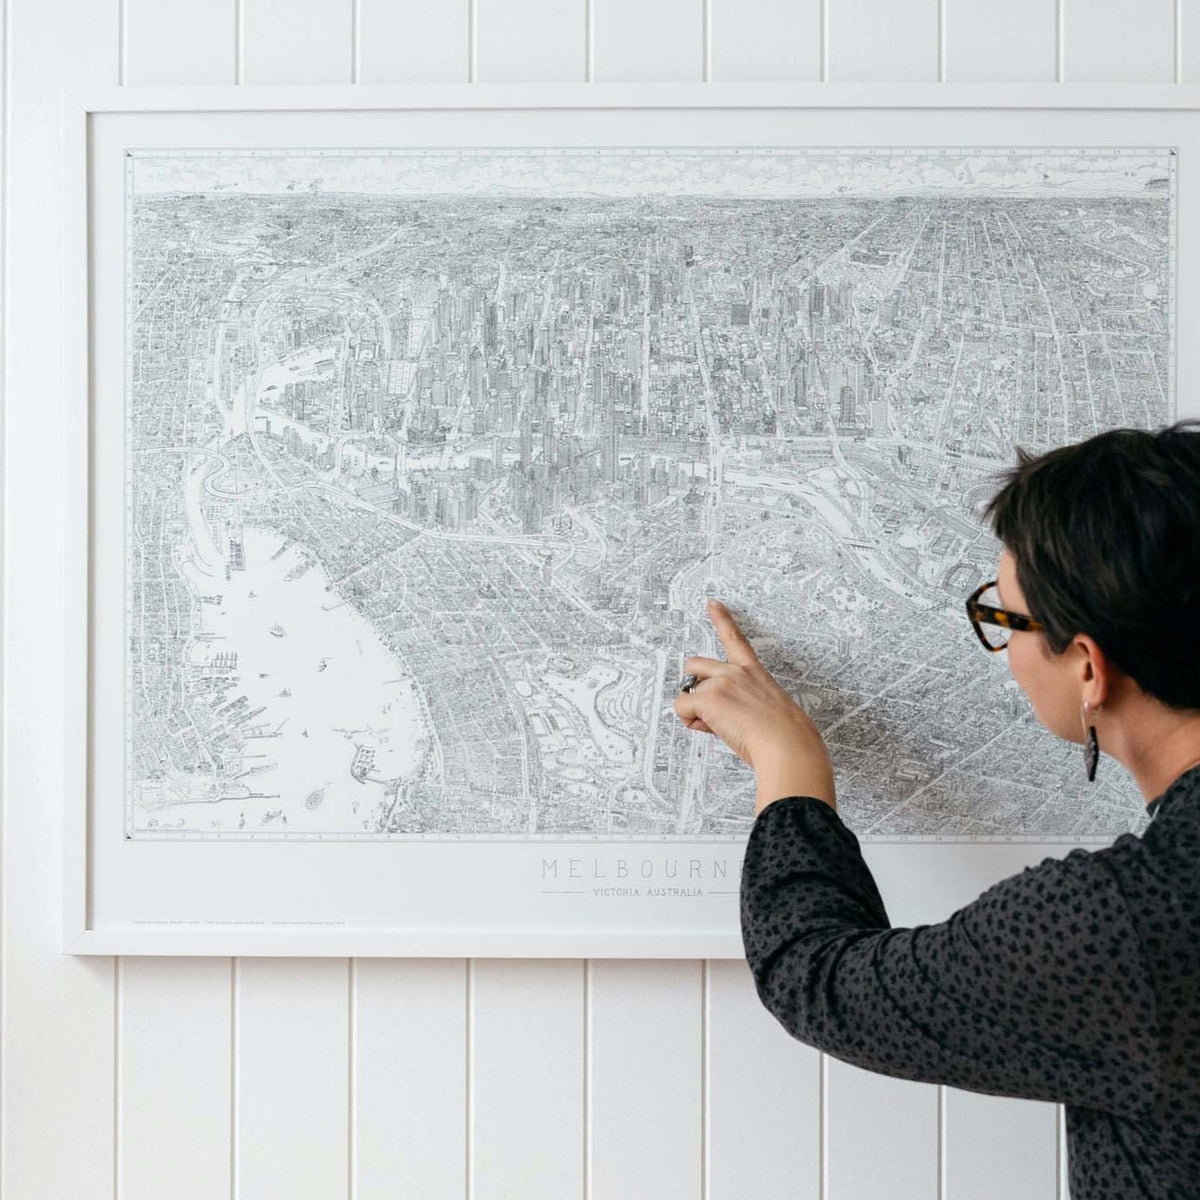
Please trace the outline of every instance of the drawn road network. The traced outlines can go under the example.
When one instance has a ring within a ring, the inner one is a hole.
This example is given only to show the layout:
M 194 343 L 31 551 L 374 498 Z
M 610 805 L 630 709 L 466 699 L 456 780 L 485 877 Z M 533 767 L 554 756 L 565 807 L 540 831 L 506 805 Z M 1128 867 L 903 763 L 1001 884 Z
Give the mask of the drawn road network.
M 719 653 L 702 601 L 717 594 L 739 615 L 766 664 L 814 717 L 834 755 L 842 815 L 862 839 L 1107 839 L 1138 824 L 1143 801 L 1115 762 L 1088 786 L 1078 752 L 1040 728 L 1000 655 L 982 653 L 964 617 L 963 597 L 994 573 L 999 548 L 978 517 L 1019 445 L 1037 452 L 1116 426 L 1154 427 L 1172 418 L 1175 157 L 1164 149 L 717 150 L 694 148 L 633 150 L 131 151 L 127 159 L 126 836 L 136 838 L 742 839 L 753 821 L 752 774 L 713 738 L 683 730 L 670 707 L 685 656 Z

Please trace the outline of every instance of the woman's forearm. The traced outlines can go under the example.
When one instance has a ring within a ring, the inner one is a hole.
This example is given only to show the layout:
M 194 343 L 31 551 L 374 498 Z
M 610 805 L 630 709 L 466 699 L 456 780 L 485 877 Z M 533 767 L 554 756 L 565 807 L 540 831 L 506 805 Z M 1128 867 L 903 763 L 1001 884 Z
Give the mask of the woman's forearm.
M 757 783 L 755 809 L 756 817 L 769 803 L 788 796 L 811 796 L 821 800 L 836 811 L 836 795 L 831 764 L 823 744 L 797 747 L 795 751 L 755 767 Z

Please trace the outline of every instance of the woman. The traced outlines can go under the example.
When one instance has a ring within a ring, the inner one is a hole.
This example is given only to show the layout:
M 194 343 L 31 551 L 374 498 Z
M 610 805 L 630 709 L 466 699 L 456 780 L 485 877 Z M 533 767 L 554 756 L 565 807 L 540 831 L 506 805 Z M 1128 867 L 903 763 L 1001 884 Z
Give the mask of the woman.
M 1023 451 L 985 512 L 1003 548 L 998 563 L 998 605 L 968 600 L 968 615 L 988 649 L 1006 649 L 1010 668 L 1042 724 L 1065 740 L 1084 743 L 1084 770 L 1093 779 L 1100 748 L 1130 771 L 1145 799 L 1151 820 L 1142 835 L 1122 834 L 1108 847 L 1049 859 L 995 885 L 941 924 L 893 930 L 856 838 L 837 815 L 832 763 L 813 721 L 768 674 L 723 604 L 708 604 L 728 660 L 689 657 L 683 668 L 699 680 L 676 699 L 676 712 L 690 729 L 716 734 L 755 770 L 757 815 L 746 846 L 741 887 L 741 923 L 746 956 L 761 1000 L 791 1035 L 840 1059 L 885 1074 L 990 1093 L 1060 1102 L 1066 1106 L 1071 1199 L 1200 1196 L 1200 422 L 1188 420 L 1157 432 L 1115 430 L 1034 458 Z

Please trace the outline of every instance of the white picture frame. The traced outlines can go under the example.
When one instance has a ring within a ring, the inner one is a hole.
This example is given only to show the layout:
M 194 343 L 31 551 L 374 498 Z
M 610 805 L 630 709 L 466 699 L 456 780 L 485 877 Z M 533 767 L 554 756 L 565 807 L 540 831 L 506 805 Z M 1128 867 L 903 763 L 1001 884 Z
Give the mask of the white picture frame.
M 357 845 L 355 852 L 378 862 L 350 920 L 336 908 L 359 869 L 331 845 L 288 847 L 295 878 L 339 879 L 329 894 L 269 913 L 225 910 L 206 916 L 204 894 L 185 893 L 169 914 L 153 908 L 173 878 L 218 879 L 237 865 L 261 874 L 262 894 L 287 891 L 279 848 L 244 843 L 223 852 L 219 871 L 189 875 L 180 847 L 155 841 L 136 871 L 116 859 L 119 848 L 96 834 L 112 824 L 97 808 L 93 775 L 98 712 L 110 702 L 93 694 L 98 639 L 93 591 L 98 567 L 113 550 L 96 542 L 94 482 L 97 391 L 112 370 L 114 315 L 97 306 L 97 286 L 112 271 L 101 236 L 112 232 L 111 156 L 118 145 L 386 146 L 404 137 L 426 145 L 474 144 L 519 115 L 520 137 L 506 144 L 561 146 L 567 129 L 584 145 L 661 145 L 796 144 L 797 131 L 837 127 L 845 145 L 945 146 L 953 128 L 958 146 L 1175 146 L 1179 153 L 1179 196 L 1200 195 L 1200 86 L 1182 85 L 708 84 L 508 84 L 97 89 L 63 96 L 64 353 L 68 419 L 56 434 L 63 448 L 62 512 L 41 517 L 62 520 L 66 529 L 64 731 L 62 949 L 71 954 L 741 958 L 736 882 L 744 841 L 706 844 L 701 854 L 725 865 L 699 906 L 576 904 L 575 913 L 549 908 L 533 884 L 549 853 L 547 842 L 530 843 L 500 871 L 487 847 L 443 852 L 439 879 L 477 889 L 456 909 L 452 887 L 397 908 L 381 854 L 396 857 L 396 843 Z M 1048 839 L 1041 842 L 868 844 L 863 848 L 896 923 L 940 920 L 993 882 L 1073 843 Z M 1200 228 L 1185 221 L 1177 228 L 1174 366 L 1178 416 L 1200 414 L 1192 381 L 1200 377 L 1200 339 L 1178 336 L 1200 318 Z M 563 879 L 594 853 L 595 842 L 560 842 L 552 847 Z M 692 856 L 693 847 L 647 842 L 645 856 Z M 469 130 L 475 141 L 447 141 L 455 129 Z M 339 855 L 341 875 L 324 873 Z M 844 140 L 855 129 L 870 140 Z

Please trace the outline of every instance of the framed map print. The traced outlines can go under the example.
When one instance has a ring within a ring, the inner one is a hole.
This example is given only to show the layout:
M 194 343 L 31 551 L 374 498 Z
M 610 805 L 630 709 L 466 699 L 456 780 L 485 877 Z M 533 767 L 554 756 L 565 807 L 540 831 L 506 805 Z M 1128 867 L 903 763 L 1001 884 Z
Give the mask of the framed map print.
M 754 814 L 752 772 L 714 738 L 684 730 L 671 707 L 686 656 L 720 652 L 703 603 L 715 594 L 733 609 L 767 666 L 813 717 L 831 749 L 842 818 L 858 834 L 896 920 L 939 919 L 1005 874 L 1074 845 L 1105 844 L 1142 822 L 1143 797 L 1115 765 L 1089 786 L 1070 747 L 1041 728 L 1000 656 L 979 653 L 962 601 L 994 572 L 999 548 L 978 515 L 1020 446 L 1037 453 L 1117 426 L 1156 428 L 1190 412 L 1180 387 L 1200 366 L 1179 322 L 1194 319 L 1199 243 L 1178 202 L 1200 183 L 1200 144 L 1190 88 L 1113 90 L 795 85 L 465 87 L 146 90 L 68 100 L 66 343 L 73 372 L 63 516 L 78 533 L 67 568 L 72 708 L 66 751 L 79 783 L 67 806 L 64 945 L 73 952 L 740 957 L 739 866 Z

